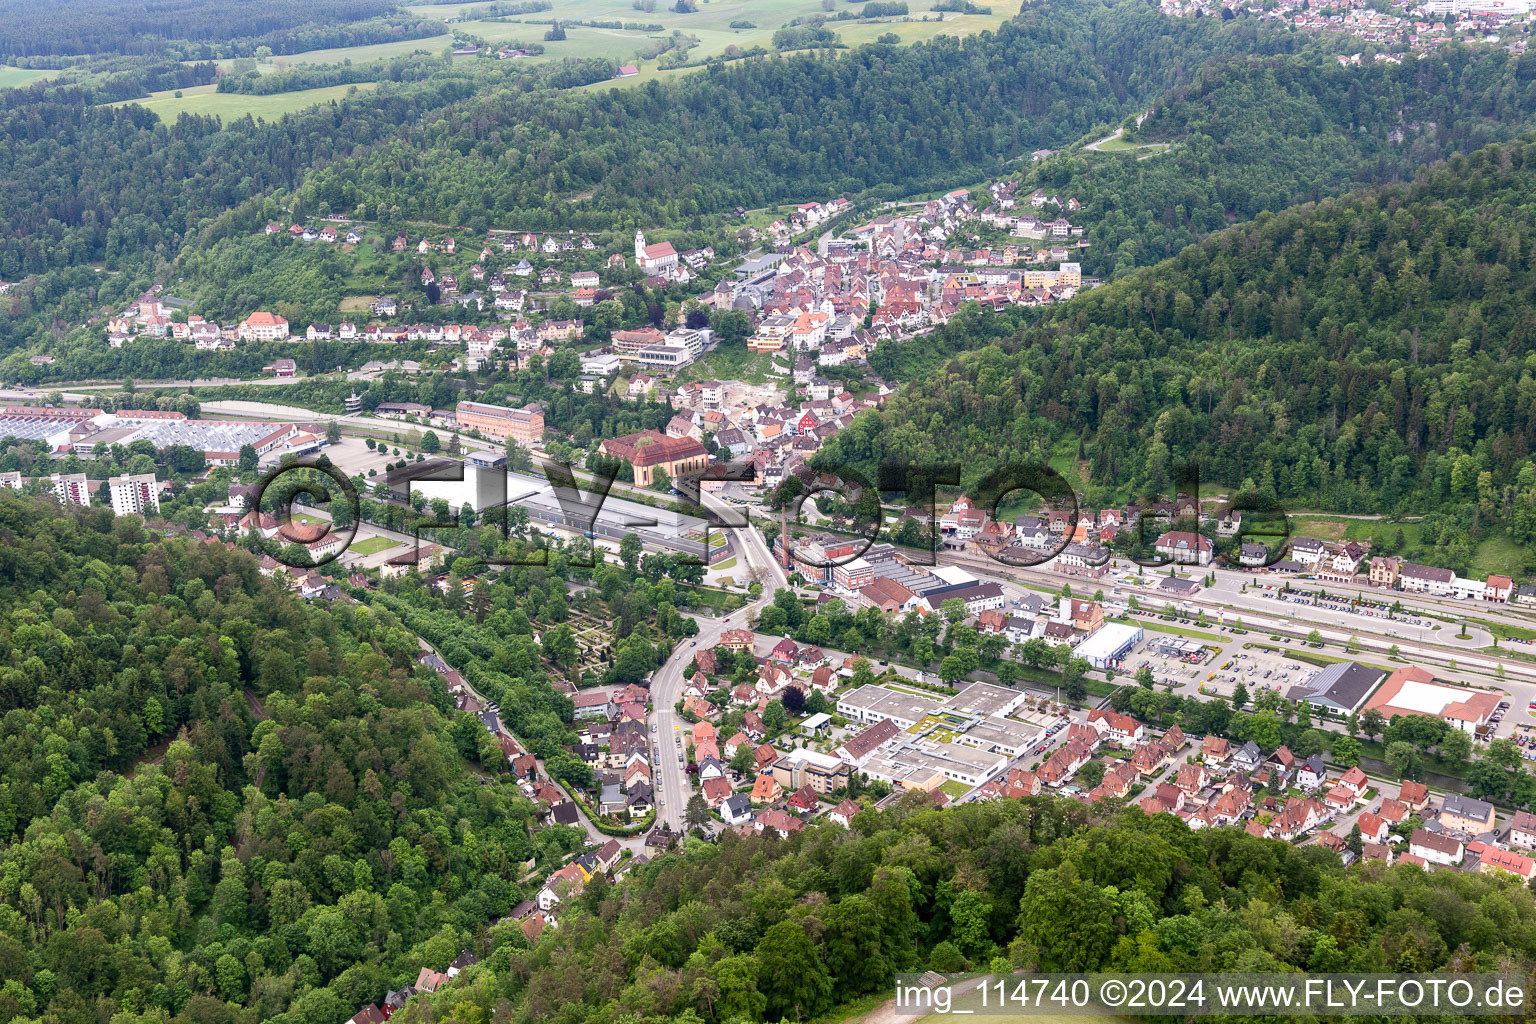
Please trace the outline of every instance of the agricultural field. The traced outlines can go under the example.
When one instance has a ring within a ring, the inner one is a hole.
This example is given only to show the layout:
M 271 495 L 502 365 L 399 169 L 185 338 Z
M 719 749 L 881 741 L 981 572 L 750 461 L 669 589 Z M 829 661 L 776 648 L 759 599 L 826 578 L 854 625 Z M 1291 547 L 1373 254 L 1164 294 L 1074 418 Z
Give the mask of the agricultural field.
M 1143 152 L 1149 155 L 1161 152 L 1169 148 L 1170 144 L 1161 142 L 1139 143 L 1127 140 L 1122 137 L 1101 142 L 1097 148 L 1098 152 Z
M 693 69 L 660 70 L 656 61 L 638 61 L 637 54 L 649 44 L 677 28 L 700 40 L 688 56 L 695 61 L 725 53 L 729 47 L 771 49 L 773 32 L 794 19 L 823 13 L 820 0 L 718 0 L 684 16 L 659 4 L 655 12 L 637 11 L 629 0 L 560 0 L 551 11 L 500 20 L 464 19 L 484 3 L 419 4 L 407 8 L 418 15 L 447 21 L 453 29 L 495 44 L 541 43 L 546 53 L 528 60 L 547 60 L 571 57 L 596 57 L 638 65 L 640 74 L 625 79 L 591 84 L 580 88 L 630 87 L 648 80 L 686 72 Z M 930 11 L 934 0 L 908 0 L 911 13 L 905 18 L 858 20 L 828 23 L 850 48 L 873 42 L 881 35 L 894 31 L 905 44 L 942 35 L 968 35 L 994 28 L 1019 13 L 1023 0 L 996 0 L 987 16 Z M 279 57 L 259 69 L 267 73 L 296 65 L 374 61 L 419 51 L 438 53 L 453 43 L 452 33 L 371 45 L 311 50 Z M 613 21 L 662 25 L 660 33 L 567 24 L 565 40 L 543 41 L 551 17 L 580 21 Z M 170 117 L 180 112 L 241 114 L 247 111 L 191 104 L 171 109 Z M 284 106 L 273 115 L 251 108 L 254 116 L 276 116 L 321 100 L 310 100 L 298 106 Z M 27 76 L 45 74 L 0 68 L 0 86 L 25 82 L 5 82 L 5 71 Z M 754 28 L 730 28 L 732 22 L 752 22 Z M 188 101 L 200 90 L 184 90 Z
M 217 93 L 215 84 L 151 93 L 149 97 L 130 101 L 150 109 L 167 121 L 174 121 L 180 114 L 214 115 L 227 119 L 239 118 L 247 114 L 259 119 L 272 120 L 293 112 L 346 97 L 351 89 L 368 90 L 376 88 L 376 83 L 361 83 L 354 85 L 342 85 L 266 95 L 253 95 L 238 93 Z
M 453 42 L 450 34 L 436 36 L 360 46 L 312 50 L 275 58 L 271 67 L 279 68 L 285 64 L 335 64 L 349 60 L 356 64 L 408 54 L 419 50 L 430 53 L 438 53 Z
M 662 25 L 661 33 L 567 25 L 567 40 L 546 42 L 543 59 L 592 56 L 629 62 L 645 45 L 677 28 L 699 39 L 699 45 L 688 54 L 692 60 L 723 54 L 729 48 L 771 47 L 773 32 L 794 19 L 822 13 L 820 0 L 728 0 L 708 4 L 692 14 L 680 15 L 661 5 L 653 12 L 638 11 L 626 0 L 562 0 L 552 10 L 502 21 L 458 20 L 484 4 L 466 3 L 415 6 L 408 8 L 419 15 L 447 20 L 456 28 L 494 43 L 513 41 L 542 42 L 548 19 L 558 17 L 572 21 L 613 21 Z M 850 47 L 873 42 L 881 35 L 893 31 L 906 43 L 929 39 L 941 34 L 968 35 L 994 28 L 1019 12 L 1023 0 L 998 0 L 989 15 L 965 15 L 930 11 L 933 0 L 908 0 L 911 13 L 905 18 L 829 22 L 829 26 Z M 681 72 L 660 70 L 654 61 L 639 62 L 640 74 L 612 84 L 627 87 L 648 79 Z M 341 52 L 358 60 L 357 51 L 316 51 L 287 59 L 304 62 L 338 59 Z M 732 22 L 752 22 L 753 28 L 731 28 Z M 438 40 L 417 40 L 422 47 Z M 608 87 L 606 82 L 583 88 Z
M 29 69 L 6 66 L 0 66 L 0 88 L 13 88 L 22 87 L 49 76 L 52 72 L 45 69 Z

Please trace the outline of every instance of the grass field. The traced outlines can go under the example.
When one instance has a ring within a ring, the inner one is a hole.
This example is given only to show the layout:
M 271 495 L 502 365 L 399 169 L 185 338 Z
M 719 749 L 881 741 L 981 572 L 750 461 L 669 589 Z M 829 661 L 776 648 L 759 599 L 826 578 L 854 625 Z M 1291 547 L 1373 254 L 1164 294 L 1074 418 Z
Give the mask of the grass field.
M 1334 542 L 1349 540 L 1370 541 L 1393 537 L 1398 530 L 1403 531 L 1405 547 L 1416 547 L 1420 542 L 1419 525 L 1415 522 L 1395 523 L 1383 520 L 1354 519 L 1323 515 L 1296 514 L 1290 517 L 1292 536 L 1306 536 Z
M 348 550 L 353 553 L 366 556 L 382 552 L 398 545 L 398 541 L 387 537 L 379 536 L 373 536 L 349 545 Z
M 1518 580 L 1527 575 L 1532 561 L 1532 553 L 1504 534 L 1481 541 L 1473 552 L 1470 568 L 1474 576 L 1493 574 L 1507 575 Z
M 1122 137 L 1103 142 L 1098 147 L 1098 152 L 1125 152 L 1142 151 L 1150 153 L 1160 152 L 1170 147 L 1168 143 L 1139 143 L 1128 141 Z
M 1153 619 L 1144 618 L 1123 619 L 1124 621 L 1152 631 L 1176 635 L 1198 640 L 1204 643 L 1219 644 L 1224 643 L 1226 638 L 1210 633 L 1169 624 Z
M 273 63 L 273 68 L 280 67 L 285 61 L 287 65 L 341 63 L 347 60 L 358 63 L 390 58 L 420 50 L 435 54 L 440 52 L 452 43 L 452 37 L 449 33 L 438 36 L 353 47 L 344 47 L 307 51 L 276 58 Z
M 721 55 L 731 46 L 744 50 L 760 46 L 771 50 L 773 33 L 792 20 L 822 12 L 821 0 L 717 0 L 683 16 L 661 5 L 653 12 L 638 12 L 629 0 L 558 0 L 553 11 L 526 16 L 535 20 L 556 16 L 576 21 L 613 21 L 662 25 L 661 33 L 567 25 L 567 40 L 544 42 L 546 25 L 517 21 L 456 21 L 481 4 L 471 2 L 442 5 L 419 5 L 409 9 L 424 16 L 449 19 L 455 28 L 497 44 L 512 41 L 543 42 L 546 59 L 576 56 L 594 56 L 629 62 L 649 42 L 678 28 L 700 41 L 688 54 L 691 61 Z M 848 47 L 874 42 L 881 35 L 894 31 L 905 44 L 943 35 L 963 36 L 994 28 L 1018 13 L 1023 0 L 995 0 L 988 15 L 965 15 L 930 11 L 933 0 L 908 0 L 911 13 L 906 19 L 876 19 L 828 23 Z M 358 56 L 367 47 L 349 51 L 314 51 L 287 59 L 297 62 L 329 62 L 350 56 L 355 60 L 406 52 L 415 47 L 442 46 L 447 37 L 388 45 L 393 53 Z M 638 64 L 641 74 L 617 81 L 595 83 L 584 88 L 632 87 L 650 79 L 683 73 L 691 69 L 662 71 L 651 61 Z M 731 22 L 752 22 L 753 28 L 731 28 Z
M 573 21 L 613 21 L 662 25 L 661 33 L 567 25 L 565 41 L 543 41 L 548 25 L 521 20 L 459 20 L 484 2 L 468 2 L 408 7 L 415 14 L 448 21 L 454 29 L 498 45 L 512 42 L 541 43 L 546 52 L 534 61 L 573 57 L 601 57 L 624 63 L 637 62 L 641 73 L 628 78 L 583 86 L 588 89 L 633 87 L 645 81 L 697 69 L 660 70 L 655 61 L 636 62 L 638 51 L 677 28 L 700 40 L 688 54 L 691 61 L 724 54 L 729 47 L 771 49 L 773 32 L 796 18 L 822 13 L 821 0 L 715 0 L 691 14 L 681 15 L 660 4 L 655 12 L 637 11 L 631 0 L 557 0 L 553 11 L 525 16 L 535 20 L 555 16 Z M 874 42 L 881 35 L 894 32 L 903 44 L 924 41 L 940 35 L 965 36 L 992 29 L 1018 14 L 1024 0 L 990 0 L 991 14 L 973 15 L 931 11 L 933 0 L 909 0 L 910 14 L 905 18 L 858 20 L 828 23 L 849 48 Z M 278 57 L 261 69 L 270 72 L 294 65 L 374 61 L 419 51 L 437 54 L 453 42 L 452 32 L 436 36 L 363 46 L 320 49 Z M 245 114 L 246 107 L 230 111 L 191 105 L 170 108 L 169 117 L 185 109 L 193 113 Z M 322 96 L 301 104 L 271 111 L 249 109 L 254 116 L 276 116 L 332 97 Z M 30 78 L 8 82 L 6 72 L 32 77 L 47 73 L 0 68 L 0 86 L 22 84 Z M 752 22 L 753 28 L 731 28 L 731 22 Z M 188 101 L 198 89 L 185 90 Z M 256 101 L 282 97 L 250 97 Z
M 784 377 L 771 373 L 769 368 L 772 360 L 771 354 L 747 352 L 743 343 L 736 343 L 729 347 L 723 347 L 707 353 L 696 362 L 678 374 L 678 382 L 709 379 L 738 380 L 754 385 L 773 381 L 785 381 Z
M 1291 517 L 1292 536 L 1308 536 L 1332 542 L 1351 540 L 1372 541 L 1378 547 L 1401 530 L 1405 549 L 1416 549 L 1421 543 L 1419 524 L 1415 522 L 1394 523 L 1382 520 L 1351 519 L 1324 515 L 1296 515 Z M 1473 553 L 1470 570 L 1476 576 L 1499 574 L 1519 578 L 1528 575 L 1535 560 L 1531 552 L 1502 533 L 1480 542 Z
M 215 115 L 221 118 L 238 118 L 248 114 L 259 119 L 275 120 L 285 114 L 344 98 L 352 89 L 369 90 L 377 86 L 373 83 L 362 83 L 355 85 L 342 85 L 261 96 L 236 93 L 217 93 L 215 85 L 196 86 L 181 90 L 182 96 L 177 98 L 176 89 L 153 93 L 148 98 L 129 101 L 146 107 L 168 121 L 174 121 L 180 114 Z
M 54 72 L 44 69 L 27 69 L 5 66 L 0 66 L 0 88 L 12 88 L 25 86 L 47 77 Z

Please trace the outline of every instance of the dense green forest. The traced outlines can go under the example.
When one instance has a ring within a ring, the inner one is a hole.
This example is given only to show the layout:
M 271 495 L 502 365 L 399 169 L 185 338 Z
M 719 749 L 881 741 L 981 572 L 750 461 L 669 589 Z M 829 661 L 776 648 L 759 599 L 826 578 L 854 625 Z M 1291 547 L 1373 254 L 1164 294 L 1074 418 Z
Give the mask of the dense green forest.
M 1131 119 L 1126 141 L 1137 144 L 1170 144 L 1169 150 L 1147 157 L 1148 150 L 1104 154 L 1074 150 L 1046 161 L 1024 178 L 1025 186 L 1079 199 L 1086 207 L 1071 218 L 1087 226 L 1093 244 L 1082 257 L 1085 273 L 1111 276 L 1176 255 L 1186 245 L 1233 222 L 1340 194 L 1360 185 L 1405 182 L 1424 164 L 1511 138 L 1536 124 L 1536 52 L 1517 57 L 1502 49 L 1454 47 L 1397 62 L 1369 61 L 1344 67 L 1328 56 L 1213 61 L 1152 105 L 1139 130 Z
M 903 388 L 883 411 L 866 413 L 826 444 L 819 464 L 872 467 L 882 459 L 961 462 L 969 484 L 1006 460 L 1047 462 L 1063 443 L 1087 459 L 1089 501 L 1170 490 L 1178 466 L 1197 460 L 1206 481 L 1268 494 L 1293 504 L 1352 512 L 1438 511 L 1445 566 L 1464 566 L 1480 530 L 1505 527 L 1520 544 L 1536 539 L 1536 426 L 1536 219 L 1536 145 L 1524 142 L 1487 148 L 1424 170 L 1412 185 L 1382 188 L 1291 210 L 1216 234 L 1164 263 L 1087 292 L 1016 335 L 955 358 Z
M 549 863 L 580 844 L 576 830 L 529 831 L 533 809 L 502 771 L 506 761 L 477 719 L 454 713 L 438 676 L 414 665 L 420 632 L 389 611 L 343 604 L 313 609 L 262 579 L 251 554 L 188 540 L 162 541 L 101 506 L 61 513 L 50 501 L 0 494 L 0 709 L 0 975 L 0 1017 L 76 1023 L 122 1012 L 137 1020 L 336 1023 L 429 963 L 440 967 L 525 895 L 517 882 L 533 858 Z M 546 716 L 559 742 L 571 711 L 533 664 L 514 679 L 488 667 L 480 674 L 532 728 Z
M 257 69 L 220 76 L 217 85 L 218 92 L 233 92 L 254 95 L 266 95 L 362 82 L 395 82 L 418 81 L 432 76 L 452 72 L 452 57 L 417 53 L 379 61 L 336 64 L 314 64 L 300 65 L 286 70 L 263 73 Z
M 1525 970 L 1536 950 L 1536 903 L 1517 880 L 1404 867 L 1344 871 L 1331 851 L 1255 838 L 1233 828 L 1189 832 L 1176 818 L 1123 810 L 1104 818 L 1080 804 L 1043 798 L 936 809 L 917 793 L 891 811 L 860 813 L 851 831 L 824 823 L 790 839 L 725 837 L 718 846 L 690 843 L 686 856 L 662 857 L 619 886 L 592 885 L 532 950 L 512 925 L 491 930 L 492 954 L 448 988 L 408 1006 L 402 1024 L 447 1020 L 575 1024 L 630 1020 L 697 1022 L 807 1020 L 866 994 L 887 992 L 894 972 L 914 969 L 1192 971 L 1334 971 Z
M 158 0 L 132 5 L 95 0 L 74 0 L 65 19 L 56 9 L 23 0 L 0 0 L 0 54 L 14 59 L 114 53 L 156 55 L 172 52 L 185 60 L 255 55 L 259 47 L 282 54 L 321 48 L 371 44 L 441 34 L 445 29 L 441 22 L 405 14 L 393 0 L 267 0 L 258 4 L 223 1 Z M 34 66 L 50 66 L 50 62 L 33 60 Z

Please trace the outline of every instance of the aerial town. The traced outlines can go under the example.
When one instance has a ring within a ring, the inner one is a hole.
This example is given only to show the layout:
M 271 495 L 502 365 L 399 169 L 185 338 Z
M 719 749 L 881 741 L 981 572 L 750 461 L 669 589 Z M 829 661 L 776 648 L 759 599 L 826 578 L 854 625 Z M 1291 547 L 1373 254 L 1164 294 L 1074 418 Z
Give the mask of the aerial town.
M 0 41 L 0 956 L 0 1024 L 926 1024 L 948 1017 L 1518 1019 L 1536 976 L 1536 65 L 1530 0 L 307 0 L 303 2 L 8 3 Z

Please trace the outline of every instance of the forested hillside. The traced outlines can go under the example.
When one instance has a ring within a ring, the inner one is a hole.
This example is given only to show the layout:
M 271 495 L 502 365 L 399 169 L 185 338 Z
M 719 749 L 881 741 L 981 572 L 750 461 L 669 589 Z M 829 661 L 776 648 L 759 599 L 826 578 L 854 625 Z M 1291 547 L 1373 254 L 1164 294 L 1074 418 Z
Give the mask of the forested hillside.
M 454 117 L 402 131 L 368 157 L 310 177 L 300 195 L 340 209 L 364 203 L 381 214 L 482 227 L 510 223 L 534 230 L 565 226 L 598 229 L 687 223 L 700 215 L 879 188 L 894 196 L 977 178 L 1042 146 L 1060 146 L 1182 82 L 1207 58 L 1234 54 L 1291 52 L 1313 42 L 1260 23 L 1169 19 L 1142 3 L 1069 0 L 1064 4 L 1028 5 L 1018 19 L 977 37 L 944 37 L 909 47 L 881 45 L 773 60 L 736 62 L 640 89 L 543 96 L 497 93 L 464 105 Z M 580 204 L 561 204 L 564 196 L 591 192 Z
M 1289 52 L 1311 42 L 1265 25 L 1166 19 L 1142 3 L 1072 0 L 1047 12 L 1033 6 L 1016 24 L 960 42 L 950 36 L 907 48 L 883 46 L 729 65 L 632 90 L 570 91 L 568 87 L 608 79 L 610 61 L 564 61 L 538 65 L 452 66 L 419 82 L 396 84 L 269 122 L 189 117 L 168 125 L 142 109 L 93 106 L 110 82 L 134 95 L 145 87 L 135 76 L 9 92 L 0 124 L 0 176 L 14 185 L 0 200 L 0 281 L 40 275 L 16 293 L 10 317 L 0 318 L 0 343 L 8 349 L 76 322 L 99 294 L 128 296 L 186 247 L 259 228 L 262 216 L 291 205 L 294 215 L 340 210 L 396 225 L 412 218 L 482 231 L 489 226 L 631 231 L 638 226 L 693 226 L 743 207 L 880 188 L 895 196 L 991 172 L 1042 145 L 1064 145 L 1100 122 L 1114 120 L 1181 82 L 1202 59 L 1223 55 Z M 94 261 L 127 275 L 105 283 L 79 269 Z
M 1413 184 L 1370 191 L 1291 210 L 1219 233 L 1163 263 L 1079 296 L 1014 337 L 949 361 L 829 440 L 820 459 L 872 467 L 882 459 L 963 462 L 968 483 L 1006 460 L 1046 460 L 1062 444 L 1089 462 L 1090 499 L 1169 488 L 1177 464 L 1198 459 L 1205 480 L 1269 493 L 1293 504 L 1355 512 L 1442 510 L 1448 565 L 1463 565 L 1478 529 L 1505 525 L 1522 544 L 1536 536 L 1536 471 L 1529 461 L 1536 435 L 1536 242 L 1536 144 L 1524 142 L 1487 148 L 1428 169 Z
M 529 836 L 533 809 L 510 781 L 500 749 L 474 717 L 455 713 L 437 675 L 415 665 L 421 626 L 406 628 L 394 614 L 339 602 L 325 610 L 309 607 L 261 578 L 249 553 L 191 540 L 162 541 L 103 507 L 70 510 L 7 490 L 0 497 L 0 1007 L 0 1017 L 75 1024 L 118 1016 L 130 1021 L 337 1023 L 429 964 L 443 965 L 525 895 L 517 884 L 531 859 L 557 857 L 580 845 L 579 830 L 557 828 Z M 552 743 L 562 741 L 570 703 L 550 690 L 535 661 L 513 677 L 488 667 L 479 677 L 530 730 L 553 727 Z
M 1343 67 L 1326 54 L 1271 59 L 1241 57 L 1207 63 L 1192 79 L 1156 101 L 1138 129 L 1132 124 L 1125 141 L 1147 147 L 1129 152 L 1095 153 L 1075 150 L 1044 162 L 1024 183 L 1081 200 L 1085 208 L 1072 218 L 1086 226 L 1094 245 L 1083 253 L 1084 272 L 1109 276 L 1176 255 L 1186 245 L 1235 221 L 1340 194 L 1360 185 L 1406 182 L 1425 164 L 1513 137 L 1536 124 L 1536 52 L 1517 57 L 1502 49 L 1454 47 L 1398 61 L 1372 61 Z
M 894 811 L 860 813 L 851 831 L 824 822 L 785 842 L 769 837 L 689 845 L 687 856 L 660 859 L 620 886 L 592 885 L 531 951 L 514 925 L 492 931 L 493 954 L 449 987 L 402 1010 L 404 1024 L 451 1019 L 535 1024 L 638 1020 L 693 1022 L 807 1020 L 864 994 L 888 992 L 894 972 L 912 969 L 1194 971 L 1401 971 L 1526 969 L 1536 951 L 1536 902 L 1516 880 L 1405 867 L 1346 872 L 1329 850 L 1251 837 L 1236 828 L 1190 831 L 1172 816 L 1125 811 L 1105 820 L 1076 803 L 1042 798 L 935 809 L 918 793 Z

